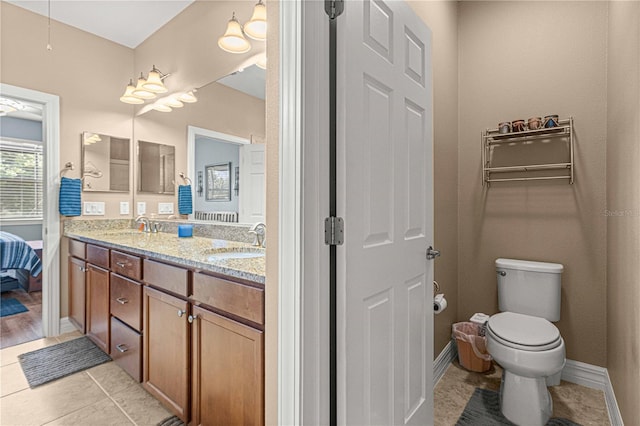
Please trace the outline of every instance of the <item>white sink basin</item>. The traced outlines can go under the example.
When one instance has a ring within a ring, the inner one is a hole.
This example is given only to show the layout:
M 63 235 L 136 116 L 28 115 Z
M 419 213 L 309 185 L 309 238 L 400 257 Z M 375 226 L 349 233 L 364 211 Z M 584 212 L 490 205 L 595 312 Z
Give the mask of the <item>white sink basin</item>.
M 244 259 L 264 257 L 265 255 L 265 250 L 258 248 L 251 248 L 236 247 L 230 248 L 207 249 L 204 254 L 207 255 L 207 260 L 211 262 L 213 261 L 227 259 Z

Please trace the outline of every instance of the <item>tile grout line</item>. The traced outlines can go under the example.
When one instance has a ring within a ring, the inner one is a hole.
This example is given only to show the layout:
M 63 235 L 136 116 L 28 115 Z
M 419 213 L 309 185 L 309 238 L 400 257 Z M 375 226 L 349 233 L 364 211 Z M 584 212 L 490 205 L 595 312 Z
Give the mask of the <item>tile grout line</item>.
M 105 394 L 116 406 L 125 416 L 133 425 L 138 426 L 137 424 L 128 414 L 122 407 L 106 390 L 98 381 L 95 377 L 94 378 L 88 370 L 87 374 L 96 384 Z

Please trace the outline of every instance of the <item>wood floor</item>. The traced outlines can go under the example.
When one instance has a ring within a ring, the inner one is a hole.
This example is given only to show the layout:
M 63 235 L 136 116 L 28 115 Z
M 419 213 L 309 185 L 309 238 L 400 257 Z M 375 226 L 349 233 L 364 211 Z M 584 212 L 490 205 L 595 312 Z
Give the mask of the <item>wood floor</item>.
M 0 348 L 5 348 L 38 339 L 43 338 L 42 323 L 42 295 L 41 291 L 28 293 L 21 289 L 10 291 L 2 292 L 2 299 L 9 298 L 14 298 L 21 302 L 24 306 L 28 308 L 27 312 L 17 314 L 0 318 Z

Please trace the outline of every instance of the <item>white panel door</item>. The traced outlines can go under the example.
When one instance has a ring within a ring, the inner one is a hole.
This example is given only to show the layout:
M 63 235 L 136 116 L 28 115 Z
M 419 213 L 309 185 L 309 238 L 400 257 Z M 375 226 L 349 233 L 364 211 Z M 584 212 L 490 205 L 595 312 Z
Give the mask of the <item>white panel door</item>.
M 265 222 L 266 191 L 265 170 L 265 144 L 249 144 L 245 145 L 241 145 L 240 152 L 239 208 L 240 213 L 239 218 L 239 223 L 250 223 Z
M 426 259 L 426 248 L 433 243 L 433 197 L 431 32 L 403 1 L 346 1 L 344 14 L 338 17 L 338 212 L 345 220 L 345 244 L 338 247 L 338 423 L 350 425 L 428 425 L 433 423 L 433 318 L 432 297 L 433 261 Z

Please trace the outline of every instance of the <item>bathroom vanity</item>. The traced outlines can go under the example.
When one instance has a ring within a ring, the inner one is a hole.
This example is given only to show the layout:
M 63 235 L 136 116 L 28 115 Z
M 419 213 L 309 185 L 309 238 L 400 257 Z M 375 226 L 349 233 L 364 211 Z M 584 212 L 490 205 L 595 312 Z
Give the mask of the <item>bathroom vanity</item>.
M 264 399 L 264 250 L 245 243 L 200 237 L 180 238 L 174 233 L 144 233 L 128 228 L 114 230 L 65 230 L 65 236 L 69 238 L 69 316 L 74 324 L 111 357 L 149 392 L 186 423 L 199 424 L 234 424 L 263 425 Z

